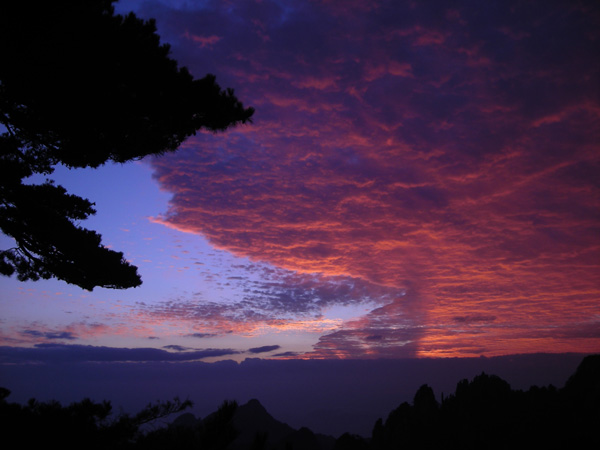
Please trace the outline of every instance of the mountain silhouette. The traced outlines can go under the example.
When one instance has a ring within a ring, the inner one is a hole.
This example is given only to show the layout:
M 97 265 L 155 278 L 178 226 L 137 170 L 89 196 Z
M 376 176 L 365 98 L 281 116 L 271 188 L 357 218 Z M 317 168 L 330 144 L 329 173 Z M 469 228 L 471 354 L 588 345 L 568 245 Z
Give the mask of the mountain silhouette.
M 0 387 L 0 422 L 5 432 L 5 442 L 22 442 L 26 448 L 104 449 L 161 450 L 165 448 L 240 450 L 345 450 L 476 449 L 529 449 L 600 448 L 600 435 L 597 431 L 600 420 L 600 355 L 590 355 L 585 357 L 563 388 L 531 386 L 528 391 L 512 389 L 509 383 L 497 376 L 484 373 L 458 382 L 455 392 L 437 400 L 433 389 L 426 384 L 421 386 L 410 404 L 407 400 L 391 411 L 385 420 L 381 418 L 376 421 L 370 438 L 348 432 L 337 438 L 316 434 L 306 427 L 296 429 L 273 418 L 259 401 L 254 399 L 240 406 L 234 401 L 225 401 L 216 411 L 200 420 L 189 413 L 179 415 L 169 426 L 153 428 L 152 424 L 173 413 L 179 413 L 192 404 L 187 400 L 152 404 L 133 416 L 125 413 L 111 417 L 111 402 L 94 403 L 90 398 L 64 406 L 57 401 L 41 402 L 31 399 L 24 405 L 7 401 L 11 390 Z
M 332 450 L 336 441 L 334 437 L 321 434 L 316 434 L 306 427 L 295 429 L 287 424 L 276 420 L 257 399 L 251 399 L 245 404 L 238 406 L 232 418 L 232 424 L 237 436 L 227 448 L 231 450 L 256 449 L 282 450 L 291 448 L 295 450 Z M 179 416 L 172 422 L 171 427 L 194 427 L 204 422 L 209 422 L 216 413 L 216 411 L 202 419 L 197 419 L 190 413 L 186 413 Z
M 600 354 L 585 357 L 575 373 L 571 376 L 563 388 L 533 386 L 527 391 L 515 390 L 504 380 L 497 376 L 482 373 L 471 380 L 464 379 L 458 382 L 455 393 L 445 396 L 439 404 L 431 387 L 424 385 L 416 392 L 412 403 L 404 402 L 391 412 L 386 420 L 380 419 L 375 423 L 372 436 L 367 438 L 347 433 L 336 440 L 330 436 L 317 435 L 305 426 L 297 430 L 273 418 L 258 400 L 253 399 L 237 408 L 230 421 L 237 434 L 227 448 L 231 450 L 251 449 L 256 450 L 334 450 L 369 449 L 374 450 L 447 448 L 452 449 L 487 448 L 584 448 L 586 441 L 600 445 L 600 440 L 594 431 L 600 418 Z M 181 423 L 191 423 L 188 417 L 181 417 L 177 420 Z
M 233 418 L 233 423 L 234 427 L 239 434 L 231 448 L 249 448 L 260 435 L 266 436 L 266 441 L 269 447 L 275 443 L 282 441 L 287 437 L 293 434 L 295 430 L 287 424 L 278 421 L 272 417 L 257 399 L 252 399 L 245 404 L 238 407 Z
M 197 425 L 199 421 L 196 418 L 193 413 L 186 413 L 179 415 L 171 424 L 171 426 L 176 427 L 193 427 Z

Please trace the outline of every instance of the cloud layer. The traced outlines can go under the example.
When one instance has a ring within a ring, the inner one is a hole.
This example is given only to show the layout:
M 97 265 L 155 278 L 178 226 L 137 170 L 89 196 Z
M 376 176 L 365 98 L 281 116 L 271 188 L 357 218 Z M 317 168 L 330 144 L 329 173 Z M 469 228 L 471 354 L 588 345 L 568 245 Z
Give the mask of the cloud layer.
M 318 315 L 326 303 L 347 302 L 343 289 L 352 279 L 364 284 L 360 298 L 380 298 L 370 313 L 323 335 L 312 357 L 447 356 L 546 351 L 591 351 L 599 349 L 600 245 L 600 71 L 596 60 L 600 50 L 600 8 L 593 2 L 455 2 L 446 8 L 418 2 L 288 2 L 197 2 L 178 10 L 150 1 L 143 13 L 158 18 L 159 33 L 173 45 L 174 56 L 199 76 L 213 71 L 221 84 L 236 87 L 237 96 L 257 109 L 254 125 L 219 136 L 200 134 L 176 153 L 152 161 L 159 185 L 173 194 L 169 210 L 155 220 L 184 231 L 202 234 L 216 247 L 291 271 L 290 279 L 255 288 L 238 318 L 227 304 L 195 304 L 192 308 L 203 317 L 227 317 L 240 324 L 254 321 Z M 173 303 L 163 311 L 192 307 Z
M 0 346 L 0 365 L 9 364 L 45 363 L 53 364 L 60 363 L 107 362 L 188 362 L 204 360 L 210 358 L 224 357 L 242 354 L 253 355 L 272 352 L 279 349 L 280 345 L 273 345 L 251 348 L 245 351 L 230 349 L 207 348 L 201 349 L 186 348 L 175 345 L 165 346 L 166 350 L 154 348 L 129 348 L 70 344 L 48 343 L 42 343 L 29 347 L 20 347 Z

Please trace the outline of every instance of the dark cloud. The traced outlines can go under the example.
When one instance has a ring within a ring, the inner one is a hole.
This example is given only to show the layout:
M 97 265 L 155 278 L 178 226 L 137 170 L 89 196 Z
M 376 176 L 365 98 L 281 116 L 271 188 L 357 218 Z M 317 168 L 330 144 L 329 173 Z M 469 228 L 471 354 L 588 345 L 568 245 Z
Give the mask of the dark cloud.
M 172 353 L 164 350 L 152 348 L 120 348 L 78 345 L 56 344 L 38 344 L 32 348 L 0 346 L 0 364 L 36 362 L 55 363 L 78 362 L 124 362 L 167 361 L 176 362 L 200 360 L 212 357 L 218 357 L 237 354 L 240 352 L 230 349 L 208 349 L 198 350 L 181 353 Z
M 383 335 L 382 335 L 378 334 L 380 335 L 369 335 L 364 338 L 367 340 L 381 340 L 383 339 Z
M 248 352 L 254 354 L 270 352 L 276 350 L 277 350 L 281 347 L 278 345 L 270 345 L 268 346 L 264 346 L 252 348 L 248 349 Z
M 187 337 L 199 338 L 201 339 L 213 337 L 217 336 L 217 334 L 213 333 L 193 333 L 186 336 L 189 336 Z
M 270 356 L 277 358 L 293 358 L 297 357 L 301 355 L 301 353 L 297 352 L 290 351 L 286 351 L 286 352 L 277 353 Z
M 42 331 L 30 329 L 20 332 L 24 335 L 37 338 L 41 338 L 51 340 L 74 340 L 78 338 L 72 332 L 64 331 L 60 331 L 56 332 L 52 331 Z
M 469 323 L 488 322 L 492 322 L 496 320 L 496 316 L 486 315 L 475 315 L 473 316 L 457 316 L 453 318 L 454 321 L 460 323 Z
M 190 350 L 190 348 L 181 346 L 179 345 L 167 345 L 162 348 L 169 350 L 173 350 L 179 352 Z

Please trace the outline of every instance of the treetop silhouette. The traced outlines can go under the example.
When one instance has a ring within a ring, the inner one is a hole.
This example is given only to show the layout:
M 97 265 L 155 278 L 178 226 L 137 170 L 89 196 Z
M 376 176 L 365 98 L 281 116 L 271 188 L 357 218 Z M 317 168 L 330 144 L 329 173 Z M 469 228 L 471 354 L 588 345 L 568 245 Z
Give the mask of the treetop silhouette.
M 54 277 L 92 291 L 93 287 L 126 288 L 141 285 L 141 280 L 136 268 L 126 261 L 122 253 L 105 248 L 98 233 L 80 227 L 76 223 L 95 213 L 92 202 L 69 193 L 49 180 L 39 185 L 26 184 L 25 180 L 33 174 L 50 175 L 58 163 L 70 168 L 98 167 L 108 162 L 123 163 L 150 155 L 159 155 L 176 150 L 185 139 L 202 129 L 217 132 L 251 121 L 254 110 L 243 106 L 231 89 L 222 89 L 211 74 L 195 80 L 188 70 L 169 57 L 169 45 L 160 43 L 154 20 L 143 21 L 131 13 L 124 17 L 114 14 L 113 0 L 64 0 L 45 2 L 24 0 L 3 2 L 0 8 L 0 43 L 3 61 L 0 65 L 0 158 L 0 230 L 15 240 L 15 248 L 0 251 L 0 273 L 9 276 L 16 274 L 20 281 Z
M 55 401 L 42 403 L 32 399 L 24 405 L 8 402 L 10 391 L 0 386 L 0 421 L 6 430 L 5 441 L 20 442 L 24 447 L 57 446 L 64 448 L 133 449 L 155 450 L 167 448 L 188 449 L 288 449 L 332 450 L 461 449 L 531 449 L 600 448 L 600 436 L 597 431 L 600 415 L 600 355 L 587 355 L 563 388 L 531 386 L 527 391 L 513 390 L 507 382 L 495 375 L 480 374 L 471 380 L 464 379 L 457 384 L 456 391 L 437 402 L 432 388 L 425 384 L 418 389 L 412 404 L 404 402 L 390 413 L 385 421 L 381 418 L 376 421 L 370 440 L 347 431 L 337 439 L 314 433 L 306 427 L 295 429 L 273 418 L 256 399 L 238 407 L 237 401 L 225 401 L 218 410 L 202 419 L 196 419 L 190 412 L 180 416 L 167 426 L 149 428 L 143 426 L 174 413 L 181 413 L 193 404 L 188 400 L 151 403 L 135 415 L 122 414 L 113 415 L 110 402 L 95 403 L 88 399 L 65 406 Z
M 455 393 L 447 396 L 438 404 L 431 388 L 425 384 L 417 391 L 412 405 L 406 401 L 389 414 L 386 420 L 380 419 L 375 423 L 369 448 L 374 450 L 411 449 L 503 449 L 507 448 L 526 449 L 537 448 L 552 449 L 575 448 L 597 448 L 600 444 L 597 428 L 600 418 L 600 355 L 587 355 L 563 388 L 531 386 L 527 391 L 512 389 L 509 383 L 497 376 L 482 373 L 471 380 L 464 379 L 458 382 Z

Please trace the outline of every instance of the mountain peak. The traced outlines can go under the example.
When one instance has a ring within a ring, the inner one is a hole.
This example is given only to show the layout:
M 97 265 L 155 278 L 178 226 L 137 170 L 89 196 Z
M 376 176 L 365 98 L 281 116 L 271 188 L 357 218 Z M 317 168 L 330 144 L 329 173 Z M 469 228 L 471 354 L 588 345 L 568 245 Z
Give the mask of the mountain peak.
M 260 410 L 258 409 L 265 411 L 266 413 L 266 410 L 263 405 L 262 405 L 258 399 L 252 398 L 254 399 L 250 399 L 245 405 L 242 405 L 242 407 L 247 407 L 253 409 Z
M 256 437 L 257 433 L 266 434 L 270 443 L 276 442 L 284 438 L 294 432 L 295 430 L 286 424 L 278 421 L 270 415 L 264 406 L 256 399 L 252 399 L 245 404 L 238 407 L 233 418 L 234 425 L 240 434 L 237 439 L 233 448 L 245 448 L 251 444 Z
M 315 450 L 332 448 L 334 443 L 335 439 L 329 436 L 316 435 L 310 430 L 304 427 L 299 430 L 294 429 L 287 424 L 276 420 L 257 399 L 253 398 L 246 403 L 236 408 L 232 418 L 233 427 L 237 433 L 237 437 L 230 444 L 227 448 L 231 450 L 240 450 L 250 448 L 255 445 L 258 439 L 264 439 L 264 443 L 268 448 L 279 449 L 288 448 L 291 444 L 294 448 Z M 173 426 L 191 427 L 197 423 L 192 413 L 184 413 L 174 421 Z M 217 415 L 218 411 L 206 416 L 205 421 Z

